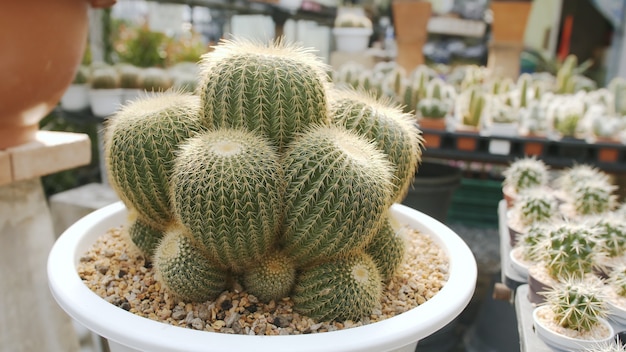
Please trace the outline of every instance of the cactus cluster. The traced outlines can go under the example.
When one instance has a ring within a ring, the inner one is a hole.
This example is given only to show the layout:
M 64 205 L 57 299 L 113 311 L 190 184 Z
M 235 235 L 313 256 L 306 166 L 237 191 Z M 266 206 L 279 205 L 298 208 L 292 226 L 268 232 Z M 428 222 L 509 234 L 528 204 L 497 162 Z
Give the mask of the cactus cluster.
M 357 91 L 340 93 L 329 85 L 326 66 L 307 49 L 280 41 L 265 45 L 242 40 L 222 41 L 201 59 L 196 94 L 171 91 L 133 101 L 111 118 L 107 128 L 105 147 L 110 182 L 132 215 L 127 229 L 133 242 L 152 259 L 164 286 L 184 300 L 201 301 L 214 298 L 235 279 L 252 294 L 265 301 L 292 296 L 296 311 L 316 319 L 358 319 L 371 313 L 380 300 L 383 281 L 391 278 L 404 257 L 404 236 L 387 213 L 391 204 L 402 199 L 421 159 L 420 131 L 395 104 Z

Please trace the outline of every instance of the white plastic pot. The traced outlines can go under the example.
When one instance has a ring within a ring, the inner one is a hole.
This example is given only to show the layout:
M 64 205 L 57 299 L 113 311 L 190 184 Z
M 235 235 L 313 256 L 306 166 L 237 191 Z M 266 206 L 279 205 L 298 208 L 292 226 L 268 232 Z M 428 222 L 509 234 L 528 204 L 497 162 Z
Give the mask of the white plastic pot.
M 88 89 L 88 84 L 71 84 L 62 96 L 60 101 L 62 109 L 69 111 L 80 111 L 89 107 Z
M 51 291 L 61 308 L 79 323 L 108 340 L 111 352 L 150 351 L 183 351 L 187 352 L 200 351 L 208 352 L 237 351 L 307 352 L 316 351 L 335 352 L 342 351 L 369 352 L 392 351 L 413 352 L 419 340 L 429 336 L 449 323 L 462 312 L 471 299 L 475 288 L 477 273 L 476 263 L 473 254 L 463 240 L 444 224 L 416 210 L 397 204 L 392 207 L 391 213 L 398 221 L 429 235 L 444 251 L 450 259 L 449 279 L 440 292 L 420 306 L 391 318 L 364 326 L 336 331 L 312 334 L 277 336 L 256 336 L 215 333 L 173 326 L 144 318 L 119 308 L 105 301 L 84 285 L 77 273 L 76 267 L 80 259 L 97 238 L 110 229 L 126 223 L 127 211 L 122 203 L 118 202 L 98 210 L 84 217 L 64 232 L 53 246 L 48 259 L 48 278 Z
M 590 350 L 600 344 L 608 344 L 613 340 L 615 333 L 614 329 L 607 320 L 600 318 L 600 323 L 606 326 L 609 331 L 609 336 L 601 339 L 593 340 L 578 339 L 559 334 L 548 328 L 543 323 L 538 317 L 538 312 L 543 309 L 551 309 L 546 306 L 541 306 L 533 309 L 533 321 L 535 329 L 540 339 L 556 351 L 561 351 L 580 352 Z
M 119 88 L 115 89 L 89 89 L 89 99 L 92 112 L 95 116 L 104 117 L 110 116 L 119 109 L 123 102 L 123 89 Z
M 352 53 L 361 52 L 365 51 L 369 45 L 369 38 L 373 31 L 371 28 L 360 28 L 336 27 L 332 29 L 335 37 L 336 47 L 337 51 Z

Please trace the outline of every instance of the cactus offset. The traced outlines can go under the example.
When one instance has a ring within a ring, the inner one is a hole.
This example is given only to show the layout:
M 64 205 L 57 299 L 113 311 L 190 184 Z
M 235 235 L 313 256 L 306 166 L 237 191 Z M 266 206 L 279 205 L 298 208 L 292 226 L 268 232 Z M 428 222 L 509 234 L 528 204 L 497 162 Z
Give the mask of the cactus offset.
M 191 138 L 181 146 L 172 177 L 172 198 L 177 218 L 189 229 L 192 235 L 214 261 L 223 267 L 239 272 L 246 270 L 263 258 L 276 242 L 280 221 L 283 184 L 283 176 L 275 150 L 265 139 L 247 131 L 228 129 L 218 129 Z
M 382 291 L 381 277 L 374 262 L 366 253 L 357 252 L 345 257 L 326 262 L 304 269 L 298 274 L 292 296 L 295 304 L 295 309 L 301 314 L 320 320 L 358 320 L 370 313 L 379 302 Z
M 202 111 L 203 123 L 210 128 L 230 127 L 262 132 L 281 151 L 299 133 L 312 124 L 328 125 L 330 121 L 328 111 L 326 90 L 329 78 L 326 73 L 326 66 L 310 51 L 278 41 L 266 47 L 242 40 L 224 41 L 212 51 L 202 56 L 199 89 L 199 94 L 202 100 Z
M 244 274 L 243 279 L 244 287 L 252 294 L 262 301 L 268 302 L 272 300 L 278 300 L 288 295 L 294 285 L 296 273 L 296 267 L 293 261 L 283 253 L 277 252 L 271 252 L 255 267 Z
M 226 288 L 228 277 L 227 273 L 215 266 L 196 244 L 189 234 L 181 227 L 167 232 L 156 249 L 154 257 L 154 265 L 162 281 L 168 289 L 184 300 L 197 301 L 203 301 L 215 298 Z
M 367 93 L 351 90 L 340 90 L 335 92 L 335 96 L 331 102 L 331 110 L 334 115 L 335 124 L 343 126 L 364 136 L 369 140 L 373 140 L 381 151 L 386 154 L 391 163 L 395 168 L 394 181 L 394 198 L 395 202 L 401 202 L 408 192 L 421 159 L 423 144 L 420 132 L 411 116 L 402 112 L 399 108 L 386 99 L 376 99 Z
M 291 144 L 283 159 L 283 166 L 287 183 L 285 197 L 286 214 L 283 220 L 282 246 L 297 263 L 307 263 L 345 254 L 364 247 L 382 224 L 383 215 L 393 200 L 392 167 L 383 154 L 375 146 L 356 134 L 339 127 L 319 127 L 309 131 Z
M 136 210 L 142 219 L 149 222 L 150 227 L 163 231 L 173 220 L 169 192 L 169 186 L 175 154 L 179 144 L 203 129 L 198 118 L 199 100 L 195 96 L 171 92 L 158 97 L 148 97 L 134 101 L 126 106 L 108 121 L 104 145 L 106 162 L 110 184 L 127 207 Z
M 128 234 L 133 243 L 145 254 L 149 257 L 152 257 L 156 248 L 164 233 L 164 229 L 155 229 L 151 224 L 151 222 L 140 217 L 136 210 L 131 208 L 129 211 L 129 217 Z
M 393 277 L 404 258 L 405 251 L 406 247 L 403 235 L 404 229 L 397 229 L 392 223 L 391 219 L 387 216 L 383 225 L 371 241 L 365 248 L 365 252 L 371 256 L 379 270 L 380 275 L 383 281 L 388 281 Z

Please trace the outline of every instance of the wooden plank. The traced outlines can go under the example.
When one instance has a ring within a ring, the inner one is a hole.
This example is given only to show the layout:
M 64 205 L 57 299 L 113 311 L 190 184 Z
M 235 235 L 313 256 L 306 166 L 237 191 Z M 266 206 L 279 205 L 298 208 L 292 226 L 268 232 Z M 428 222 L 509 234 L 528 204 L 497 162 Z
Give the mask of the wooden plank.
M 36 140 L 30 143 L 7 149 L 11 159 L 12 178 L 12 182 L 30 179 L 65 170 L 88 164 L 91 160 L 91 142 L 88 135 L 84 134 L 64 132 L 40 131 L 37 133 Z
M 517 317 L 520 340 L 520 352 L 552 352 L 553 350 L 546 345 L 538 336 L 534 329 L 533 325 L 532 312 L 535 307 L 527 298 L 529 288 L 527 284 L 518 287 L 515 296 L 515 308 Z

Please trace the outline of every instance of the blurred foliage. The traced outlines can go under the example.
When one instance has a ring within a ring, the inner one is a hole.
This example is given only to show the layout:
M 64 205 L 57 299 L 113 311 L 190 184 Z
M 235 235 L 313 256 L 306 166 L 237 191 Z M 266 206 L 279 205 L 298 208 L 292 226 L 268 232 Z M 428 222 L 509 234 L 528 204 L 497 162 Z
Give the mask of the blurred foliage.
M 44 176 L 42 178 L 42 182 L 46 196 L 49 197 L 54 194 L 87 184 L 95 182 L 101 182 L 99 163 L 98 140 L 98 125 L 87 120 L 75 119 L 70 119 L 62 116 L 55 111 L 53 111 L 40 122 L 40 129 L 44 130 L 83 133 L 87 134 L 91 139 L 92 159 L 90 164 Z
M 120 62 L 127 63 L 140 67 L 165 67 L 166 59 L 166 49 L 169 39 L 164 33 L 151 31 L 146 24 L 136 27 L 123 22 L 119 22 L 115 38 L 113 38 L 113 47 Z

